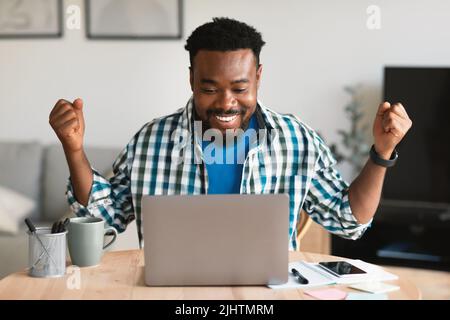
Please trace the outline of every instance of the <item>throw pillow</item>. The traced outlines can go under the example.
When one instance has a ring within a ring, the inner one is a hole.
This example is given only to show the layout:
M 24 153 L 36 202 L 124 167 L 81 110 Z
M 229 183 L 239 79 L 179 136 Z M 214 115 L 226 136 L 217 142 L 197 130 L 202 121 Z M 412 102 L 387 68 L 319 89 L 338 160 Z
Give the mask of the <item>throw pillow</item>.
M 13 234 L 17 234 L 20 226 L 23 222 L 24 218 L 30 214 L 36 205 L 35 201 L 15 191 L 0 185 L 0 232 L 8 233 Z

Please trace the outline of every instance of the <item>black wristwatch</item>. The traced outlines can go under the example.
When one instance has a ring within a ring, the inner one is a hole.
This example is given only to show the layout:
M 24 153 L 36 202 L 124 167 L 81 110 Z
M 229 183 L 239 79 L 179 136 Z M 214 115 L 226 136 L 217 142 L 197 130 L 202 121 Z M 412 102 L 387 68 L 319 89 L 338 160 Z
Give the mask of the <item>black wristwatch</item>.
M 390 167 L 394 166 L 398 158 L 398 154 L 396 150 L 394 148 L 394 151 L 391 156 L 389 160 L 384 159 L 379 156 L 376 152 L 374 146 L 373 144 L 370 150 L 370 159 L 376 164 L 380 166 L 386 167 Z

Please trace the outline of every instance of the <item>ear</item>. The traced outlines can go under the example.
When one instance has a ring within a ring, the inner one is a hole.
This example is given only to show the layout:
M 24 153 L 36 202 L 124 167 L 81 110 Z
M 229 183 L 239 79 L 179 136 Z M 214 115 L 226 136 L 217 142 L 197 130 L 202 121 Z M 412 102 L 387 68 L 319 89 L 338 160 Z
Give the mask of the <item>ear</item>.
M 257 69 L 256 75 L 257 87 L 259 90 L 260 83 L 262 72 L 262 64 L 259 64 L 258 68 Z
M 189 75 L 190 81 L 191 90 L 193 93 L 194 89 L 194 80 L 193 69 L 190 65 L 189 69 L 190 77 Z

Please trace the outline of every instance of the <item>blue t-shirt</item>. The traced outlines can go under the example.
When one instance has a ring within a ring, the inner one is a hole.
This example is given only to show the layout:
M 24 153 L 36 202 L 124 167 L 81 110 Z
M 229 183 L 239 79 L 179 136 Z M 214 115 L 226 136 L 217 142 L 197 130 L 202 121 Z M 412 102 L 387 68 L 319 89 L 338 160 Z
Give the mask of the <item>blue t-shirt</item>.
M 243 168 L 243 163 L 248 153 L 250 142 L 248 138 L 243 138 L 229 146 L 223 145 L 222 149 L 216 145 L 214 149 L 210 152 L 211 157 L 215 157 L 215 152 L 222 152 L 222 161 L 211 163 L 213 161 L 205 161 L 207 170 L 209 186 L 208 187 L 208 194 L 239 194 Z M 250 119 L 248 129 L 258 130 L 257 120 L 254 113 Z M 205 153 L 205 147 L 215 142 L 207 141 L 202 141 L 202 148 Z M 229 160 L 233 158 L 233 162 Z

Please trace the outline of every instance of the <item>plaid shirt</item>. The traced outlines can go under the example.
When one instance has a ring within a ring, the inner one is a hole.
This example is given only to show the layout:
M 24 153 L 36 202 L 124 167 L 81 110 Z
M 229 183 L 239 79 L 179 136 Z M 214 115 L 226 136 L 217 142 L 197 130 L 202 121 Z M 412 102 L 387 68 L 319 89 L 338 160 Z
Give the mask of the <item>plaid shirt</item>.
M 334 167 L 336 162 L 329 149 L 315 132 L 293 115 L 284 115 L 275 112 L 259 103 L 256 112 L 259 128 L 265 129 L 258 136 L 258 142 L 252 144 L 244 163 L 240 190 L 240 194 L 288 193 L 290 198 L 289 229 L 289 249 L 298 250 L 296 226 L 302 209 L 316 222 L 332 233 L 350 239 L 358 239 L 371 223 L 359 224 L 352 213 L 349 202 L 349 187 Z M 143 243 L 143 233 L 141 221 L 141 199 L 143 195 L 206 194 L 208 189 L 208 175 L 203 159 L 200 137 L 193 116 L 193 99 L 191 98 L 185 107 L 170 115 L 155 119 L 143 126 L 121 152 L 113 164 L 113 178 L 105 179 L 93 167 L 93 183 L 86 208 L 75 200 L 70 178 L 68 183 L 67 198 L 72 210 L 79 216 L 91 215 L 101 217 L 120 232 L 124 231 L 128 223 L 136 219 L 140 247 Z

